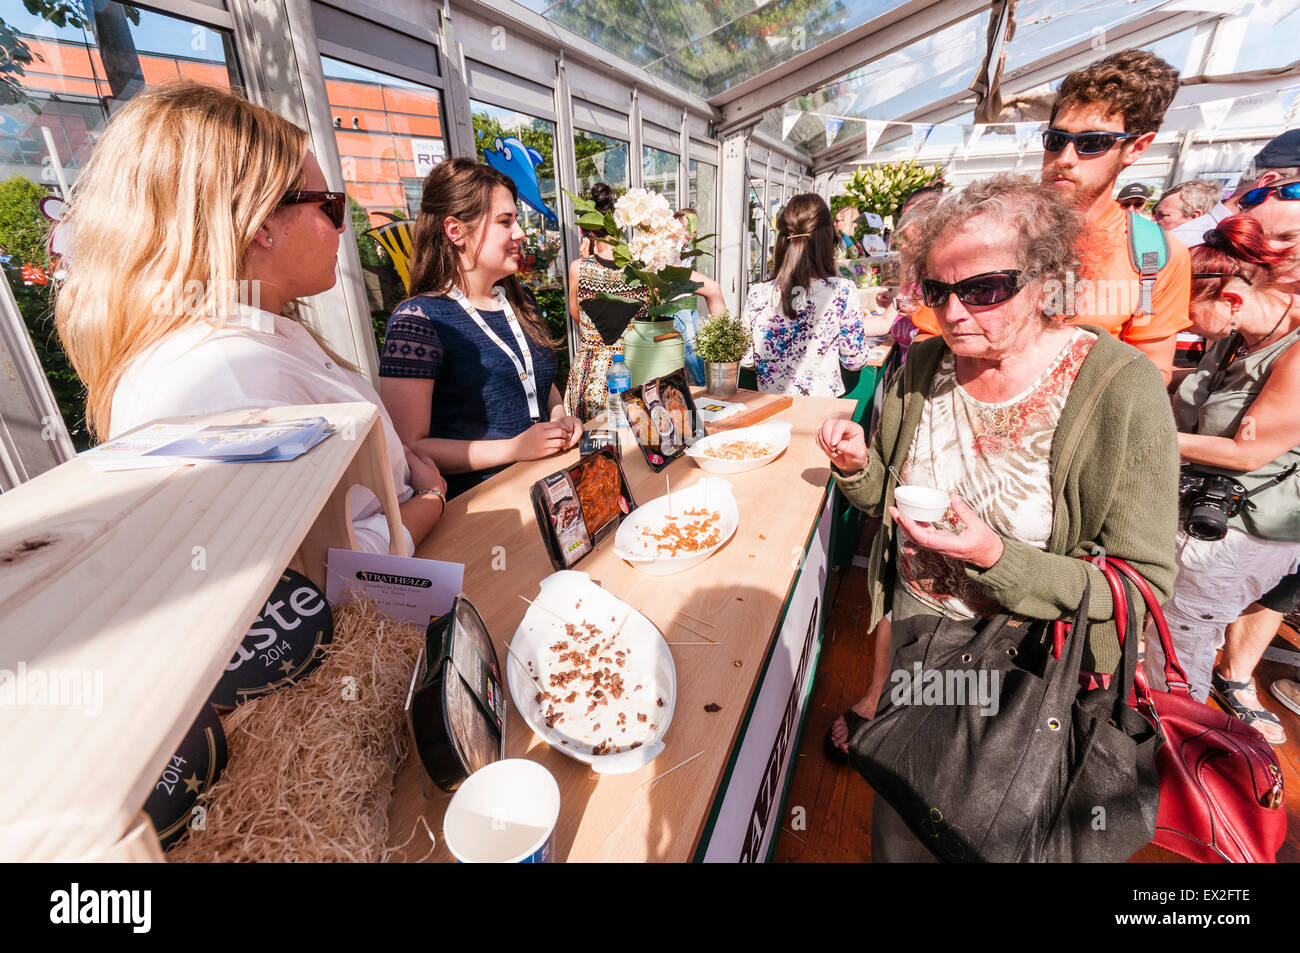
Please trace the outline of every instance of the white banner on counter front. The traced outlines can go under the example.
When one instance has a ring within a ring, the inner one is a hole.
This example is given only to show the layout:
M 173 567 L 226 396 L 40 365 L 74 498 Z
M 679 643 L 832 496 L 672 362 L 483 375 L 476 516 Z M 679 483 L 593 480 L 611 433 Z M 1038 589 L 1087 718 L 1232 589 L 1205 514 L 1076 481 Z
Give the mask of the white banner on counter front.
M 821 627 L 827 573 L 833 496 L 829 495 L 790 600 L 777 641 L 758 690 L 754 708 L 741 741 L 741 746 L 703 859 L 707 862 L 762 862 L 784 821 L 779 815 L 790 761 L 798 752 L 797 734 L 810 694 L 814 660 Z

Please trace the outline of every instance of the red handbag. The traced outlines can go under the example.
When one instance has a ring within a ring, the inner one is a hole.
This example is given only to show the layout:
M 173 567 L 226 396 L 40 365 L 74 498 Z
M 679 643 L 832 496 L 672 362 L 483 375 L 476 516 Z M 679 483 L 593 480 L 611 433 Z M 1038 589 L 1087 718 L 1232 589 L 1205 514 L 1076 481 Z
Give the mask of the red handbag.
M 1186 676 L 1178 663 L 1161 606 L 1144 578 L 1122 559 L 1107 557 L 1094 562 L 1108 577 L 1115 570 L 1129 579 L 1145 601 L 1164 649 L 1167 692 L 1153 690 L 1139 664 L 1134 686 L 1135 707 L 1152 721 L 1164 740 L 1155 757 L 1160 777 L 1160 796 L 1154 844 L 1198 862 L 1273 862 L 1286 834 L 1282 776 L 1273 748 L 1258 731 L 1238 719 L 1192 699 Z

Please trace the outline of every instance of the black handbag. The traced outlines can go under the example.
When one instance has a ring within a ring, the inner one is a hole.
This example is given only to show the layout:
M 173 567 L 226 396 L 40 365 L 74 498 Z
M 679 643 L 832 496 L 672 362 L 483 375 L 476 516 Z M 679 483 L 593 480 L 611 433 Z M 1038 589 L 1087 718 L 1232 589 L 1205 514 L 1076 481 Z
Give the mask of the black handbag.
M 1139 625 L 1121 582 L 1108 576 L 1116 607 L 1116 625 L 1123 644 L 1122 661 L 1108 688 L 1081 690 L 1078 679 L 1087 638 L 1089 591 L 1086 587 L 1062 657 L 1052 653 L 1054 623 L 1006 614 L 966 623 L 919 614 L 894 624 L 894 692 L 885 691 L 890 704 L 856 732 L 849 742 L 850 762 L 938 859 L 953 862 L 1047 862 L 1126 861 L 1154 837 L 1160 785 L 1154 758 L 1160 737 L 1149 722 L 1126 703 L 1136 674 L 1138 637 L 1124 639 L 1124 631 L 1136 633 Z M 970 701 L 959 705 L 948 687 L 976 686 L 981 678 L 997 691 L 996 713 Z M 939 677 L 945 691 L 930 692 Z M 908 673 L 911 685 L 901 682 L 900 672 Z

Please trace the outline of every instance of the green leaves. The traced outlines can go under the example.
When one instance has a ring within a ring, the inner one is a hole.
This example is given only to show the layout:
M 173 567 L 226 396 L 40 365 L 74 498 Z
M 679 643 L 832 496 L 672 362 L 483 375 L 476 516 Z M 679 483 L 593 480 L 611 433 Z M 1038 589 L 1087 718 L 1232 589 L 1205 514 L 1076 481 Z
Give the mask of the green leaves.
M 751 347 L 751 338 L 747 328 L 743 321 L 724 312 L 711 317 L 700 326 L 697 332 L 695 344 L 696 353 L 704 361 L 710 363 L 727 363 L 741 360 Z
M 862 212 L 872 212 L 883 217 L 896 217 L 904 199 L 917 189 L 930 184 L 943 184 L 943 172 L 940 166 L 922 166 L 910 159 L 863 168 L 854 173 L 841 194 L 832 198 L 831 206 L 832 214 L 837 214 L 843 207 L 853 206 Z M 855 229 L 854 238 L 859 239 L 872 229 L 863 223 Z

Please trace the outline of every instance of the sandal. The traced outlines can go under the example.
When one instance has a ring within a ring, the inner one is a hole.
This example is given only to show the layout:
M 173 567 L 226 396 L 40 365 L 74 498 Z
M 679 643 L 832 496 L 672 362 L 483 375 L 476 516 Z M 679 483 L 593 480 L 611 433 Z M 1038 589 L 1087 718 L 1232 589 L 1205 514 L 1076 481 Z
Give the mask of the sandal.
M 832 760 L 844 764 L 849 764 L 848 755 L 834 744 L 832 738 L 834 722 L 828 728 L 824 738 L 824 747 L 827 757 Z M 848 732 L 848 739 L 851 740 L 861 726 L 870 720 L 859 715 L 851 708 L 843 712 L 840 717 L 844 718 Z
M 1266 741 L 1273 745 L 1283 745 L 1286 741 L 1285 729 L 1276 715 L 1260 706 L 1257 694 L 1257 686 L 1253 677 L 1245 681 L 1230 681 L 1223 678 L 1216 668 L 1212 673 L 1210 694 L 1228 714 L 1233 715 L 1257 730 Z

